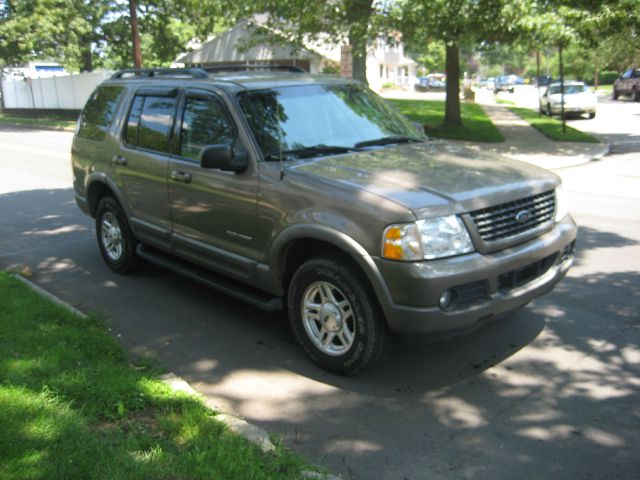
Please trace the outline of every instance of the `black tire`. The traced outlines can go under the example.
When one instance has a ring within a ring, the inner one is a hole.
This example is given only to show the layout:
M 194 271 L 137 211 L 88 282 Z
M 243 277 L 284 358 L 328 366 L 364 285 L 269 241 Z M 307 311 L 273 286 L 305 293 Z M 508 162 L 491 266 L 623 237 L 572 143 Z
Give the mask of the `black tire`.
M 136 248 L 138 243 L 131 231 L 125 214 L 119 203 L 112 196 L 106 196 L 99 203 L 96 212 L 96 234 L 99 248 L 102 256 L 105 262 L 113 271 L 123 274 L 130 273 L 139 267 L 141 262 L 136 252 Z M 110 224 L 114 235 L 112 236 L 108 230 Z
M 294 334 L 297 340 L 314 363 L 327 370 L 342 375 L 353 375 L 376 365 L 386 354 L 390 346 L 391 335 L 376 297 L 358 271 L 339 259 L 330 256 L 315 258 L 304 263 L 294 274 L 289 286 L 287 302 L 289 319 Z M 302 313 L 306 298 L 311 305 L 310 299 L 318 302 L 317 314 L 311 308 L 304 311 L 315 314 L 319 320 L 312 320 Z M 322 288 L 328 286 L 333 288 L 332 301 L 322 299 Z M 324 349 L 315 343 L 329 340 L 330 333 L 332 339 Z M 332 305 L 337 309 L 340 320 L 330 314 Z M 346 299 L 348 306 L 341 310 L 336 306 L 343 304 Z M 343 337 L 348 334 L 352 340 L 345 342 Z M 337 350 L 330 354 L 326 351 L 331 349 Z M 339 329 L 339 333 L 330 330 L 334 328 Z
M 592 112 L 588 114 L 588 118 L 591 119 L 595 118 L 596 114 L 595 112 Z
M 613 100 L 617 100 L 619 96 L 619 95 L 618 91 L 614 88 L 613 90 L 612 97 Z
M 547 104 L 546 111 L 546 113 L 548 117 L 552 117 L 552 112 L 550 104 Z
M 640 102 L 640 88 L 635 88 L 633 91 L 632 96 L 634 101 L 636 102 Z

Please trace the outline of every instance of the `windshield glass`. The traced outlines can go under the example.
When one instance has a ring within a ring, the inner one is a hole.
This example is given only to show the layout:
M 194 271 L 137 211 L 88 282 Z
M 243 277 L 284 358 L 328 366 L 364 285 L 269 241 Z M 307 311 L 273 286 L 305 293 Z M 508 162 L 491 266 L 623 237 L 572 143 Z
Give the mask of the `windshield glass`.
M 272 157 L 280 152 L 316 148 L 320 146 L 354 148 L 361 144 L 390 137 L 420 140 L 426 140 L 406 118 L 385 103 L 381 98 L 361 85 L 355 84 L 323 85 L 314 83 L 313 85 L 293 86 L 254 91 L 242 92 L 239 96 L 240 105 L 255 135 L 265 157 Z
M 589 90 L 588 85 L 564 85 L 564 91 L 565 95 L 568 94 L 572 94 L 584 92 L 588 92 Z M 556 94 L 560 94 L 561 90 L 561 86 L 551 86 L 549 93 L 551 95 Z

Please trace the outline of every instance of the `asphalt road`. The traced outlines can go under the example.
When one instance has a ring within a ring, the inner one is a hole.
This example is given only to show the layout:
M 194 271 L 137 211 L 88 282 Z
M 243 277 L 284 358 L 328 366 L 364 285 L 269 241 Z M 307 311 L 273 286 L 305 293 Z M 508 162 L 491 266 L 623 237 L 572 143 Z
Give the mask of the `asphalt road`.
M 92 220 L 80 213 L 72 197 L 68 159 L 70 133 L 0 129 L 0 268 L 28 265 L 37 283 L 83 310 L 102 312 L 110 323 L 112 334 L 135 354 L 155 357 L 168 369 L 186 378 L 215 405 L 228 409 L 282 437 L 286 445 L 349 480 L 467 479 L 640 479 L 640 187 L 640 150 L 608 157 L 601 161 L 559 171 L 571 194 L 571 210 L 580 227 L 576 265 L 552 293 L 531 303 L 524 311 L 490 324 L 473 334 L 443 343 L 397 346 L 388 361 L 377 370 L 355 378 L 342 378 L 323 372 L 309 363 L 292 338 L 284 314 L 267 314 L 211 291 L 186 279 L 151 266 L 132 276 L 120 276 L 110 272 L 99 257 Z M 640 116 L 631 116 L 620 122 L 640 121 Z

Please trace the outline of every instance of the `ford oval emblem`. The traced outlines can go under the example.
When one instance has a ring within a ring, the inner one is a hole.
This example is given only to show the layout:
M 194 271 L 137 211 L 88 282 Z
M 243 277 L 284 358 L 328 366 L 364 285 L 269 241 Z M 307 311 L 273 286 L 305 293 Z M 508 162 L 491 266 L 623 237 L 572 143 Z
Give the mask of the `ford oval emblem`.
M 529 221 L 531 217 L 531 213 L 527 210 L 522 210 L 516 214 L 515 219 L 519 224 L 523 224 Z

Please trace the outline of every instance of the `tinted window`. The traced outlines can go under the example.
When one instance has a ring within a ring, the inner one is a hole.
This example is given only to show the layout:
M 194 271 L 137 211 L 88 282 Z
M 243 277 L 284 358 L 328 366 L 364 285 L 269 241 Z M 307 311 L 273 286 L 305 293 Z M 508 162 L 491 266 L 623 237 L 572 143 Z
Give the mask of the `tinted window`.
M 128 117 L 125 137 L 128 144 L 134 145 L 138 145 L 138 139 L 140 118 L 145 97 L 137 96 L 135 98 Z
M 169 152 L 169 138 L 172 125 L 176 99 L 171 97 L 163 97 L 145 96 L 139 123 L 138 144 L 139 147 L 162 152 Z
M 91 96 L 81 114 L 78 135 L 80 137 L 99 141 L 104 139 L 105 133 L 110 125 L 124 87 L 114 86 L 103 86 L 97 88 Z
M 186 102 L 181 130 L 181 156 L 198 159 L 200 151 L 207 145 L 226 144 L 232 144 L 234 140 L 234 135 L 232 126 L 226 117 L 219 103 L 213 99 L 205 99 L 187 98 Z

